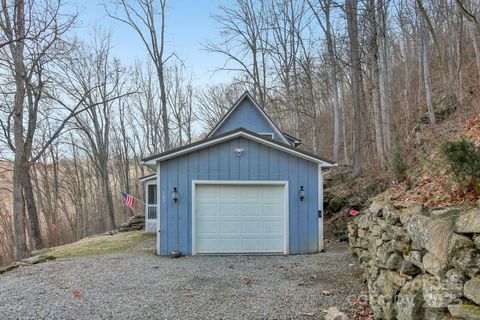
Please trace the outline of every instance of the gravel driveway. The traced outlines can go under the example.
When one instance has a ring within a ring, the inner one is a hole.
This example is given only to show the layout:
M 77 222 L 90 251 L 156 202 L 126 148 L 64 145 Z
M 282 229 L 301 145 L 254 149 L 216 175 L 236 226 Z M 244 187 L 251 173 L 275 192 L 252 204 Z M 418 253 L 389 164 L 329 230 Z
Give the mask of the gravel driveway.
M 360 282 L 360 273 L 346 246 L 342 244 L 330 245 L 325 253 L 292 256 L 199 256 L 174 259 L 155 256 L 152 249 L 153 241 L 149 240 L 139 246 L 125 252 L 50 262 L 21 268 L 0 276 L 0 319 L 295 319 L 324 318 L 322 310 L 331 306 L 336 306 L 349 313 L 348 301 L 367 288 Z

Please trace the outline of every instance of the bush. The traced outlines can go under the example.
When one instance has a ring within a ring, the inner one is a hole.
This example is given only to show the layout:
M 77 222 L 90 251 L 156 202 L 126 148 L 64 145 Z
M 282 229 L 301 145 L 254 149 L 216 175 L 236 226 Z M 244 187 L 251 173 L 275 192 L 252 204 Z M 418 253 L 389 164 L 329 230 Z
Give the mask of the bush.
M 406 172 L 408 167 L 404 156 L 403 147 L 401 144 L 400 139 L 398 136 L 395 138 L 390 158 L 390 168 L 393 178 L 397 181 L 401 181 L 405 180 L 406 176 Z
M 475 146 L 471 141 L 463 139 L 459 141 L 448 141 L 443 144 L 441 150 L 446 159 L 446 160 L 458 182 L 463 186 L 468 188 L 472 188 L 475 192 L 480 194 L 480 148 Z

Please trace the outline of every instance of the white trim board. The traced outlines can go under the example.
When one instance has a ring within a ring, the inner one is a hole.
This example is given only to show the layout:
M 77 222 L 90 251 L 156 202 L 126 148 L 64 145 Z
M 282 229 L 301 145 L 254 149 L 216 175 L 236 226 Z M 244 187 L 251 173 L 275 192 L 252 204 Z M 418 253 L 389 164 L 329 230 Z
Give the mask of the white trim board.
M 277 181 L 257 180 L 253 181 L 249 180 L 234 180 L 230 181 L 222 180 L 192 180 L 191 212 L 192 226 L 191 234 L 192 244 L 192 255 L 196 255 L 196 247 L 195 238 L 196 234 L 195 231 L 196 227 L 195 218 L 195 209 L 196 196 L 195 191 L 197 185 L 240 185 L 238 186 L 247 185 L 275 185 L 284 186 L 284 230 L 285 234 L 284 243 L 284 250 L 283 254 L 289 254 L 289 181 Z
M 321 218 L 320 216 L 319 218 L 317 214 L 318 222 L 318 230 L 317 234 L 318 240 L 318 252 L 322 252 L 324 249 L 323 225 L 323 219 L 324 215 L 323 208 L 323 179 L 322 168 L 319 164 L 318 167 L 318 172 L 317 176 L 318 182 L 318 208 L 321 212 Z
M 241 103 L 245 98 L 247 98 L 252 102 L 253 106 L 258 109 L 260 113 L 279 137 L 282 141 L 288 144 L 290 143 L 288 141 L 283 134 L 273 122 L 265 112 L 255 101 L 251 96 L 248 91 L 247 91 L 242 94 L 242 95 L 237 101 L 236 103 L 227 113 L 208 135 L 207 138 L 211 137 L 221 126 L 230 116 L 233 112 Z
M 231 134 L 223 136 L 216 139 L 209 140 L 203 143 L 198 144 L 193 146 L 184 148 L 180 150 L 142 162 L 142 164 L 152 165 L 156 163 L 155 162 L 169 159 L 197 150 L 225 141 L 230 140 L 237 137 L 243 137 L 259 143 L 285 152 L 315 163 L 319 164 L 323 167 L 331 167 L 336 165 L 321 160 L 312 156 L 305 154 L 290 148 L 258 137 L 243 131 L 237 131 Z

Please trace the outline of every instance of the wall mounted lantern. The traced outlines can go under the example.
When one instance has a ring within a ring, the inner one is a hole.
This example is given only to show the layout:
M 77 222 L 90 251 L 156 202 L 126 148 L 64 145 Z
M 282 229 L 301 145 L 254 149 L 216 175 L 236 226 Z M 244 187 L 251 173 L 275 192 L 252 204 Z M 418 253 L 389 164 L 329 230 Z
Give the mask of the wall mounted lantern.
M 305 193 L 304 188 L 305 187 L 301 186 L 300 185 L 299 196 L 300 201 L 303 201 L 305 197 Z
M 175 203 L 178 201 L 179 197 L 179 192 L 178 192 L 176 187 L 174 187 L 173 190 L 172 194 L 172 198 Z

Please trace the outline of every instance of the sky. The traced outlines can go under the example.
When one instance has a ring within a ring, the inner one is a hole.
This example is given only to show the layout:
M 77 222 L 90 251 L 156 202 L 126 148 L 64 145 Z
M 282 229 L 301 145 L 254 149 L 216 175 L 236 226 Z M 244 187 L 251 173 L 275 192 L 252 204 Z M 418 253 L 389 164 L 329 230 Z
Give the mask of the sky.
M 213 72 L 215 68 L 221 66 L 224 58 L 216 54 L 210 53 L 202 49 L 202 45 L 206 40 L 215 41 L 219 36 L 219 30 L 211 16 L 216 13 L 221 5 L 228 5 L 233 0 L 171 0 L 167 2 L 166 23 L 166 48 L 168 52 L 174 52 L 184 63 L 188 71 L 192 71 L 194 84 L 202 86 L 216 83 L 227 82 L 234 76 L 225 72 Z M 91 36 L 92 28 L 97 24 L 112 32 L 112 54 L 126 64 L 131 64 L 137 59 L 143 60 L 148 59 L 146 50 L 137 34 L 126 25 L 106 16 L 101 0 L 84 0 L 78 3 L 79 17 L 79 23 L 75 31 L 81 39 L 86 40 Z

